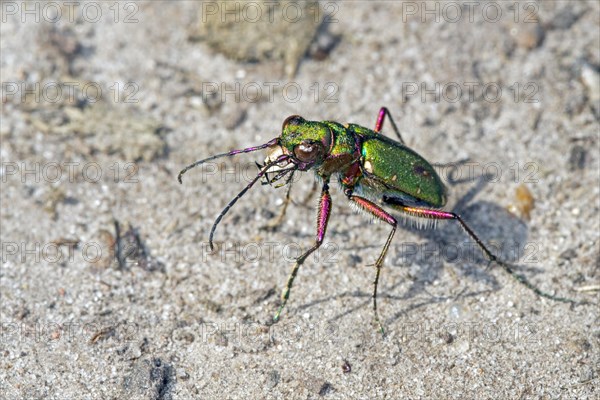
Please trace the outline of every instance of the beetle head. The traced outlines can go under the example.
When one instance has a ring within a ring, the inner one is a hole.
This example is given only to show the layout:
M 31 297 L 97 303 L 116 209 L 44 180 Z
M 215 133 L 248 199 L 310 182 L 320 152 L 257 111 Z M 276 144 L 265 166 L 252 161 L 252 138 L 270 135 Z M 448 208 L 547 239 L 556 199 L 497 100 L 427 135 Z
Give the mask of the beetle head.
M 328 126 L 322 123 L 313 121 L 306 121 L 304 118 L 294 115 L 289 117 L 283 122 L 282 133 L 279 140 L 279 144 L 284 150 L 284 152 L 291 155 L 291 161 L 298 165 L 298 169 L 303 170 L 307 170 L 322 163 L 324 159 L 330 150 L 332 142 L 332 134 Z

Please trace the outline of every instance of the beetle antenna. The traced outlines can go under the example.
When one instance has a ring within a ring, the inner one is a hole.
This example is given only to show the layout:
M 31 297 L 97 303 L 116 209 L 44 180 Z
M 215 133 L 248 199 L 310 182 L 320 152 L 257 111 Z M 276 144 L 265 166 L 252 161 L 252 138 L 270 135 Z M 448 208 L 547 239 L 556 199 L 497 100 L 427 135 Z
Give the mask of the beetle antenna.
M 182 177 L 187 171 L 204 163 L 218 158 L 236 155 L 238 154 L 245 153 L 253 152 L 259 150 L 272 146 L 276 144 L 279 138 L 275 138 L 264 144 L 243 149 L 233 150 L 229 152 L 216 155 L 210 157 L 202 160 L 197 161 L 187 166 L 180 171 L 177 178 L 180 184 L 182 183 Z
M 229 202 L 216 219 L 211 229 L 209 236 L 209 245 L 212 252 L 213 249 L 213 239 L 214 233 L 217 227 L 221 220 L 235 203 L 256 183 L 262 176 L 266 174 L 269 169 L 273 166 L 281 162 L 290 159 L 290 156 L 285 154 L 278 157 L 278 158 L 270 162 L 265 164 L 258 173 L 248 185 L 238 193 L 238 195 Z

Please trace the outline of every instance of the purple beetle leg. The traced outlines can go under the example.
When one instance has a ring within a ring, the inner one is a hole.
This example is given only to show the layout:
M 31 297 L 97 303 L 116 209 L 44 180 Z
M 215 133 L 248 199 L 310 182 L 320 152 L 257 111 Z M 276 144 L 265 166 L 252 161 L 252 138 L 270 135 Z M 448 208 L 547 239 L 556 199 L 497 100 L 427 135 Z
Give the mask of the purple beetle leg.
M 381 131 L 386 115 L 388 116 L 394 130 L 401 144 L 405 143 L 401 136 L 400 132 L 389 111 L 386 107 L 381 107 L 379 111 L 374 131 L 378 133 Z
M 315 244 L 297 259 L 287 281 L 286 287 L 282 293 L 281 300 L 281 304 L 273 319 L 274 323 L 278 321 L 290 295 L 290 292 L 295 278 L 300 267 L 309 255 L 311 254 L 321 246 L 325 235 L 330 214 L 332 202 L 329 190 L 328 182 L 326 181 L 323 185 L 319 204 L 317 220 L 317 232 Z
M 491 252 L 468 225 L 464 221 L 458 214 L 439 210 L 413 207 L 398 205 L 392 205 L 393 208 L 411 215 L 419 217 L 441 220 L 457 220 L 465 231 L 476 243 L 489 260 L 489 264 L 494 263 L 498 265 L 517 281 L 538 295 L 552 300 L 567 303 L 579 303 L 576 301 L 568 298 L 558 297 L 542 291 L 529 282 L 523 275 L 520 275 L 514 270 L 515 266 L 501 260 Z
M 350 201 L 354 202 L 362 209 L 378 219 L 387 223 L 393 227 L 380 254 L 375 264 L 376 270 L 376 275 L 373 283 L 374 287 L 373 296 L 373 307 L 376 321 L 381 332 L 383 334 L 384 330 L 379 318 L 377 307 L 377 293 L 378 283 L 382 266 L 387 252 L 397 227 L 397 220 L 391 215 L 374 203 L 362 197 L 350 194 L 348 197 Z

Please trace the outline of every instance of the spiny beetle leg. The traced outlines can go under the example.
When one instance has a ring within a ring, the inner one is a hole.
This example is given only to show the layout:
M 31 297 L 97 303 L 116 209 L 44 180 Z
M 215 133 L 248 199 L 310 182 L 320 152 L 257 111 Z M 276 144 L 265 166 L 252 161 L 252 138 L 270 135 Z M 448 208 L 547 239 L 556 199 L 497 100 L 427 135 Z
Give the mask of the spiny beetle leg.
M 290 202 L 291 202 L 291 187 L 293 183 L 293 172 L 288 178 L 289 184 L 284 201 L 280 214 L 265 225 L 261 229 L 269 230 L 273 230 L 280 225 L 285 215 Z M 301 202 L 301 204 L 306 204 L 311 200 L 317 189 L 317 181 L 314 179 L 311 188 L 306 196 Z
M 291 189 L 293 185 L 293 178 L 294 172 L 292 172 L 286 181 L 287 186 L 288 185 L 282 208 L 278 216 L 272 219 L 260 228 L 266 230 L 275 230 L 282 222 L 287 210 L 287 208 L 291 200 Z
M 400 132 L 392 117 L 390 112 L 389 111 L 386 107 L 381 107 L 379 111 L 374 131 L 378 133 L 380 132 L 383 126 L 383 124 L 385 120 L 385 116 L 387 115 L 398 138 L 400 143 L 403 144 L 405 143 L 401 136 Z
M 292 286 L 300 266 L 303 264 L 307 257 L 320 247 L 323 241 L 325 235 L 332 204 L 329 190 L 328 181 L 325 181 L 322 188 L 322 193 L 320 199 L 317 220 L 317 232 L 315 244 L 297 259 L 295 264 L 289 276 L 286 287 L 282 293 L 281 300 L 281 304 L 273 319 L 274 323 L 278 321 L 281 313 L 285 306 L 289 297 Z
M 396 230 L 397 224 L 397 220 L 391 215 L 374 203 L 362 197 L 353 195 L 348 190 L 347 195 L 349 200 L 355 203 L 361 208 L 370 214 L 392 226 L 392 229 L 382 250 L 375 264 L 376 270 L 376 276 L 374 281 L 373 302 L 373 307 L 376 321 L 382 334 L 384 334 L 384 330 L 379 318 L 377 307 L 377 291 L 380 274 L 384 259 Z
M 313 181 L 312 186 L 305 198 L 302 200 L 302 204 L 306 204 L 307 203 L 311 200 L 317 189 L 317 182 L 316 177 Z
M 458 214 L 451 212 L 447 212 L 438 210 L 412 207 L 395 204 L 389 205 L 398 210 L 414 216 L 442 220 L 457 220 L 465 231 L 476 243 L 488 259 L 490 264 L 495 263 L 503 269 L 512 277 L 521 284 L 528 288 L 538 295 L 556 301 L 575 304 L 579 302 L 568 298 L 558 297 L 542 291 L 531 283 L 523 276 L 514 271 L 514 266 L 501 260 L 492 253 Z

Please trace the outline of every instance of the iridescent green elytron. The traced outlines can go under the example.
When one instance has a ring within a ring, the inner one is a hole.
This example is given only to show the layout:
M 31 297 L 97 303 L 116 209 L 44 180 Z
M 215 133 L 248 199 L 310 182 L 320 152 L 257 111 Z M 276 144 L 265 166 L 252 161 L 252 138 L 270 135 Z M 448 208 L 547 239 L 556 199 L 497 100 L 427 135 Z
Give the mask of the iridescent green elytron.
M 220 213 L 210 231 L 209 240 L 211 248 L 216 227 L 232 206 L 262 177 L 269 185 L 286 177 L 283 184 L 288 186 L 284 211 L 290 199 L 289 193 L 295 172 L 313 170 L 322 180 L 317 219 L 317 230 L 315 244 L 297 259 L 282 294 L 281 304 L 274 317 L 276 323 L 289 298 L 293 283 L 299 269 L 309 255 L 319 248 L 323 242 L 332 205 L 329 187 L 331 176 L 337 176 L 347 199 L 370 215 L 390 225 L 391 231 L 375 264 L 376 271 L 372 298 L 375 321 L 383 334 L 383 329 L 377 311 L 377 289 L 382 266 L 387 252 L 397 227 L 397 219 L 388 211 L 431 220 L 456 220 L 477 244 L 491 263 L 496 263 L 516 280 L 539 295 L 556 301 L 574 303 L 574 300 L 555 296 L 542 291 L 514 271 L 514 266 L 498 259 L 476 235 L 458 214 L 440 210 L 446 203 L 446 188 L 430 163 L 405 145 L 387 108 L 380 109 L 374 131 L 355 124 L 344 125 L 331 121 L 308 121 L 299 116 L 290 116 L 284 121 L 281 135 L 262 145 L 216 155 L 193 163 L 180 172 L 178 177 L 180 184 L 182 176 L 187 170 L 214 159 L 268 148 L 268 155 L 256 176 Z M 390 121 L 400 141 L 393 140 L 380 134 L 386 115 Z

